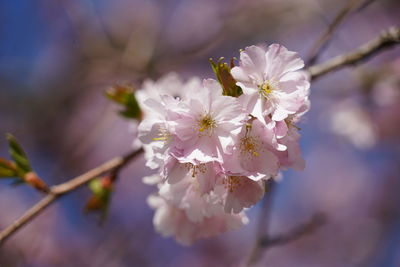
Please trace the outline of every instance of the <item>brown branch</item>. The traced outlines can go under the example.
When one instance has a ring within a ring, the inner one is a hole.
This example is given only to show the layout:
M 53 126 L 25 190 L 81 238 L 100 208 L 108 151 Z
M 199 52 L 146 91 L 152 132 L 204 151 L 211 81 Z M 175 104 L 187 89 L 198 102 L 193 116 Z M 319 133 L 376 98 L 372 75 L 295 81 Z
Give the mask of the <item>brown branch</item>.
M 254 263 L 260 258 L 262 251 L 261 245 L 259 245 L 261 238 L 268 235 L 268 231 L 269 225 L 271 221 L 272 205 L 275 190 L 277 185 L 275 179 L 269 179 L 265 184 L 265 196 L 263 200 L 261 210 L 259 216 L 257 230 L 257 236 L 253 246 L 247 258 L 247 262 L 249 266 Z
M 314 80 L 321 76 L 333 71 L 343 68 L 347 66 L 354 65 L 363 61 L 383 50 L 387 49 L 396 45 L 400 43 L 400 28 L 396 27 L 392 27 L 387 30 L 383 31 L 376 39 L 370 41 L 351 52 L 335 57 L 323 63 L 312 66 L 307 69 L 310 75 L 310 79 Z
M 326 218 L 325 214 L 321 213 L 317 213 L 312 216 L 309 222 L 304 223 L 291 230 L 290 232 L 275 237 L 271 237 L 265 236 L 260 239 L 260 247 L 264 248 L 264 249 L 268 247 L 273 246 L 283 245 L 296 240 L 300 238 L 305 235 L 310 234 L 314 231 L 321 226 L 326 223 Z
M 258 261 L 262 254 L 268 248 L 274 246 L 284 245 L 296 240 L 306 235 L 313 233 L 316 229 L 320 227 L 326 223 L 326 216 L 322 213 L 315 213 L 309 221 L 298 226 L 287 233 L 273 237 L 267 234 L 259 237 L 257 239 L 255 248 L 251 254 L 247 262 L 247 266 L 252 266 Z
M 333 35 L 338 28 L 341 23 L 349 16 L 356 7 L 360 6 L 363 0 L 350 0 L 338 13 L 333 20 L 328 26 L 325 31 L 316 42 L 312 48 L 311 48 L 308 56 L 307 65 L 311 65 L 315 63 L 321 53 L 324 49 L 329 43 Z
M 37 216 L 49 206 L 58 198 L 69 193 L 86 184 L 90 181 L 108 172 L 112 172 L 114 173 L 120 171 L 124 167 L 132 160 L 143 152 L 143 149 L 139 149 L 130 152 L 124 156 L 116 157 L 89 171 L 62 184 L 51 187 L 49 193 L 41 200 L 26 212 L 9 226 L 0 232 L 0 245 L 4 243 L 9 237 Z

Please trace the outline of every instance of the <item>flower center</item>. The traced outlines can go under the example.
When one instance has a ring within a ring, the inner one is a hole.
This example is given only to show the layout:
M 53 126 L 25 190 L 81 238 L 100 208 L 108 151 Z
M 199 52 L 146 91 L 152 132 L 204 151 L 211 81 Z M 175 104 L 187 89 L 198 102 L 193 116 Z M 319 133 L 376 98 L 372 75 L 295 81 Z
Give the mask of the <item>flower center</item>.
M 198 175 L 196 174 L 202 173 L 202 174 L 206 173 L 207 169 L 206 165 L 204 163 L 197 165 L 195 165 L 191 163 L 185 163 L 185 167 L 188 168 L 186 169 L 192 173 L 192 177 L 194 178 Z
M 260 94 L 266 98 L 268 98 L 268 97 L 276 87 L 276 84 L 268 80 L 263 83 L 263 84 L 259 86 L 260 90 Z
M 241 138 L 239 147 L 241 152 L 242 153 L 249 154 L 249 155 L 257 157 L 260 156 L 257 145 L 258 145 L 258 143 L 256 139 L 250 136 L 246 136 L 242 138 Z
M 208 114 L 199 119 L 198 122 L 199 129 L 198 127 L 198 129 L 200 133 L 206 133 L 209 135 L 211 135 L 214 128 L 216 128 L 217 125 L 214 119 Z
M 233 193 L 237 188 L 241 186 L 241 176 L 227 176 L 222 182 L 225 188 L 231 193 Z

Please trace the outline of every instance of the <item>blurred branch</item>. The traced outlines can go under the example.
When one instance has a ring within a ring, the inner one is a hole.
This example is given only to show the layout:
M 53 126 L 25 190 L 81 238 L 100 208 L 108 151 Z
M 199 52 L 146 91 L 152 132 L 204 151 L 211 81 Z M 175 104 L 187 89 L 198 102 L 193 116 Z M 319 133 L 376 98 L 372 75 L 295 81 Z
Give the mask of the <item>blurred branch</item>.
M 310 234 L 314 231 L 321 226 L 326 223 L 326 215 L 322 213 L 315 213 L 309 221 L 300 225 L 293 229 L 289 232 L 275 237 L 271 237 L 265 236 L 260 238 L 260 247 L 264 249 L 268 247 L 273 246 L 283 245 L 296 240 L 300 238 L 305 235 Z
M 265 197 L 264 197 L 258 221 L 257 233 L 255 242 L 250 252 L 248 257 L 247 262 L 249 266 L 257 261 L 260 257 L 262 252 L 262 247 L 261 249 L 260 242 L 261 238 L 267 236 L 268 234 L 269 223 L 271 222 L 272 205 L 275 189 L 277 185 L 275 180 L 269 179 L 265 184 Z
M 394 46 L 400 43 L 400 28 L 396 27 L 392 27 L 387 30 L 383 31 L 376 39 L 370 41 L 351 52 L 340 55 L 329 60 L 325 62 L 312 66 L 307 69 L 310 75 L 310 79 L 314 80 L 321 76 L 333 71 L 343 68 L 347 66 L 354 65 L 384 50 Z
M 358 7 L 363 8 L 365 7 L 374 0 L 370 0 L 365 3 L 361 5 L 364 0 L 350 0 L 347 5 L 342 8 L 335 17 L 333 21 L 329 24 L 325 31 L 316 42 L 312 48 L 311 48 L 308 56 L 307 65 L 311 65 L 315 63 L 321 53 L 327 46 L 332 38 L 333 35 L 338 28 L 341 23 Z
M 268 248 L 275 246 L 284 245 L 299 239 L 304 236 L 312 233 L 324 224 L 326 223 L 326 218 L 325 214 L 321 213 L 315 213 L 309 221 L 305 223 L 299 225 L 287 233 L 276 236 L 275 237 L 267 235 L 259 236 L 257 239 L 255 248 L 248 259 L 247 266 L 251 266 L 255 264 L 259 259 L 262 253 Z
M 9 226 L 7 228 L 0 232 L 0 245 L 4 243 L 10 236 L 37 216 L 49 206 L 58 198 L 71 192 L 103 174 L 109 172 L 115 175 L 124 167 L 135 158 L 143 152 L 143 149 L 139 149 L 130 152 L 124 156 L 114 158 L 95 168 L 90 170 L 89 171 L 62 184 L 51 187 L 49 192 L 45 197 Z

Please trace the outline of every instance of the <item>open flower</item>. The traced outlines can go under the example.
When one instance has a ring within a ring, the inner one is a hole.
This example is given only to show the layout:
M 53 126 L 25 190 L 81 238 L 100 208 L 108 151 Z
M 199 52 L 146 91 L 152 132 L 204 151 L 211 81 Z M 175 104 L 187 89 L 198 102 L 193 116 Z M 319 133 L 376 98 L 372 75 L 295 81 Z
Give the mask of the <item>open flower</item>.
M 177 145 L 179 152 L 174 155 L 182 162 L 203 163 L 213 161 L 223 162 L 222 158 L 226 151 L 227 146 L 233 142 L 236 130 L 242 126 L 245 116 L 241 106 L 236 98 L 222 95 L 222 89 L 218 83 L 214 80 L 209 79 L 204 81 L 204 86 L 195 90 L 191 90 L 187 91 L 184 103 L 187 108 L 180 113 L 180 119 L 176 120 L 175 133 L 178 140 Z
M 226 175 L 224 176 L 219 176 L 218 183 L 214 189 L 214 193 L 220 198 L 222 202 L 226 213 L 237 213 L 241 212 L 245 208 L 249 208 L 254 205 L 261 200 L 265 193 L 263 181 L 255 181 L 245 176 Z
M 178 242 L 185 245 L 189 245 L 197 239 L 211 237 L 230 230 L 237 229 L 248 223 L 248 219 L 244 213 L 234 214 L 221 213 L 204 219 L 204 220 L 196 222 L 191 221 L 187 216 L 186 212 L 165 200 L 164 198 L 156 195 L 151 195 L 148 199 L 149 205 L 156 210 L 153 220 L 156 230 L 164 236 L 174 236 Z
M 144 147 L 146 160 L 147 160 L 146 165 L 147 166 L 153 169 L 163 166 L 167 155 L 166 151 L 169 149 L 172 144 L 174 139 L 173 131 L 173 121 L 179 118 L 179 101 L 170 96 L 164 96 L 158 101 L 151 98 L 145 100 L 142 104 L 145 107 L 152 110 L 152 112 L 147 114 L 144 119 L 139 125 L 138 130 L 138 137 Z
M 276 142 L 273 129 L 267 127 L 257 119 L 251 119 L 242 129 L 239 135 L 238 135 L 232 148 L 232 154 L 227 157 L 223 164 L 224 169 L 233 175 L 246 176 L 255 181 L 258 181 L 262 179 L 267 179 L 277 174 L 279 168 L 278 159 L 274 152 L 273 144 Z
M 231 69 L 232 76 L 237 80 L 237 85 L 241 87 L 243 91 L 243 96 L 246 100 L 248 111 L 254 116 L 262 120 L 261 117 L 271 115 L 272 120 L 280 121 L 286 118 L 291 114 L 295 114 L 306 101 L 309 93 L 309 84 L 308 77 L 304 72 L 298 71 L 305 65 L 296 52 L 289 51 L 283 46 L 276 44 L 272 44 L 268 48 L 259 46 L 251 46 L 242 51 L 240 57 L 240 65 Z
M 144 119 L 140 124 L 138 128 L 138 137 L 143 145 L 147 161 L 145 165 L 153 169 L 162 166 L 165 159 L 166 151 L 171 145 L 174 138 L 173 133 L 173 129 L 174 121 L 179 117 L 180 103 L 180 98 L 185 91 L 201 86 L 201 79 L 194 77 L 184 83 L 175 73 L 169 73 L 155 82 L 151 80 L 146 80 L 141 89 L 135 92 L 136 97 L 144 113 Z

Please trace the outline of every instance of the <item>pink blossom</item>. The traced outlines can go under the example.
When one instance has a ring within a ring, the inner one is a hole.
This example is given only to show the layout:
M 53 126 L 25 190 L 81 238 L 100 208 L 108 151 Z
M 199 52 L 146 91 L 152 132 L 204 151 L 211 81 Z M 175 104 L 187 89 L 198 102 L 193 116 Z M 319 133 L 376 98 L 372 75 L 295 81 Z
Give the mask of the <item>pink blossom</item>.
M 180 113 L 181 118 L 176 120 L 175 133 L 180 142 L 178 142 L 177 147 L 180 153 L 175 155 L 181 162 L 204 163 L 212 161 L 217 161 L 222 162 L 223 155 L 226 151 L 227 146 L 232 143 L 236 130 L 240 128 L 246 115 L 243 111 L 241 106 L 236 98 L 222 95 L 222 89 L 218 83 L 214 80 L 209 79 L 204 81 L 204 87 L 186 91 L 186 99 L 184 103 L 187 107 L 184 111 Z
M 244 213 L 234 214 L 221 213 L 204 219 L 202 221 L 194 222 L 189 219 L 185 211 L 168 202 L 164 198 L 154 195 L 153 195 L 148 198 L 149 205 L 156 210 L 153 220 L 156 230 L 164 236 L 174 236 L 178 242 L 185 245 L 189 245 L 197 239 L 211 237 L 229 230 L 237 229 L 248 223 L 248 219 Z
M 264 183 L 261 181 L 255 181 L 245 176 L 239 176 L 228 175 L 224 176 L 221 176 L 217 185 L 214 190 L 217 195 L 221 198 L 223 202 L 224 210 L 227 213 L 237 213 L 241 212 L 245 208 L 249 208 L 254 205 L 261 200 L 265 192 L 264 187 Z
M 201 80 L 196 77 L 190 78 L 187 82 L 183 82 L 176 73 L 170 73 L 165 75 L 155 82 L 151 80 L 146 80 L 141 89 L 134 93 L 144 114 L 144 119 L 140 124 L 138 130 L 138 137 L 142 144 L 144 144 L 145 156 L 147 160 L 146 165 L 153 169 L 160 167 L 163 164 L 166 150 L 170 147 L 173 136 L 172 132 L 173 122 L 178 116 L 180 102 L 179 97 L 181 97 L 183 92 L 192 88 L 198 88 L 201 84 Z
M 179 101 L 169 96 L 163 96 L 159 102 L 150 98 L 145 100 L 142 105 L 153 111 L 147 114 L 144 119 L 140 124 L 138 128 L 138 139 L 142 142 L 145 153 L 146 161 L 146 166 L 154 169 L 162 166 L 165 160 L 166 152 L 169 148 L 174 138 L 173 133 L 173 121 L 179 117 L 178 111 Z
M 290 168 L 297 170 L 303 170 L 305 167 L 305 162 L 301 154 L 300 144 L 299 143 L 300 135 L 297 127 L 289 123 L 288 124 L 288 130 L 287 135 L 280 139 L 281 144 L 288 148 L 284 151 L 276 151 L 280 163 L 280 167 L 285 169 Z
M 276 44 L 271 44 L 268 48 L 260 46 L 251 46 L 242 51 L 240 57 L 240 65 L 233 68 L 231 72 L 233 76 L 237 81 L 237 85 L 242 88 L 245 100 L 247 110 L 254 116 L 260 119 L 266 116 L 271 115 L 272 120 L 280 121 L 286 118 L 291 114 L 295 114 L 303 105 L 307 100 L 309 92 L 309 84 L 308 77 L 304 72 L 298 71 L 305 65 L 296 52 L 289 51 L 283 46 Z
M 277 157 L 274 153 L 273 143 L 276 143 L 273 129 L 268 128 L 257 119 L 251 119 L 242 129 L 239 135 L 238 135 L 232 148 L 232 155 L 228 156 L 223 165 L 226 170 L 233 175 L 246 176 L 255 181 L 258 181 L 262 179 L 267 179 L 277 174 L 279 166 Z
M 235 229 L 247 223 L 244 210 L 256 204 L 265 194 L 264 181 L 276 177 L 281 169 L 287 168 L 304 169 L 304 162 L 300 153 L 298 128 L 294 125 L 309 108 L 308 93 L 309 88 L 308 77 L 298 70 L 305 65 L 296 54 L 279 45 L 272 45 L 268 48 L 252 46 L 242 52 L 240 66 L 232 68 L 232 74 L 243 91 L 243 95 L 237 98 L 223 95 L 221 86 L 215 80 L 209 79 L 200 84 L 196 79 L 188 85 L 176 83 L 176 76 L 171 76 L 155 83 L 147 82 L 138 97 L 145 112 L 145 118 L 139 126 L 138 136 L 146 152 L 147 166 L 158 169 L 158 174 L 144 178 L 145 183 L 157 185 L 158 194 L 148 198 L 149 205 L 155 209 L 154 223 L 157 230 L 165 236 L 174 236 L 179 243 L 188 244 L 197 239 L 215 235 L 230 229 Z M 181 90 L 169 85 L 176 84 Z
M 140 104 L 150 98 L 155 100 L 160 101 L 163 95 L 168 95 L 173 97 L 178 98 L 182 97 L 183 92 L 192 88 L 198 88 L 201 84 L 201 79 L 197 77 L 193 77 L 184 83 L 177 74 L 172 72 L 165 75 L 156 81 L 149 80 L 145 80 L 141 89 L 134 93 Z M 151 108 L 149 111 L 151 112 Z
M 159 194 L 164 198 L 178 207 L 186 211 L 188 218 L 194 222 L 201 221 L 205 217 L 209 217 L 223 211 L 222 204 L 222 199 L 219 199 L 213 192 L 217 180 L 220 174 L 218 163 L 210 163 L 194 165 L 191 163 L 176 163 L 168 177 L 167 175 L 167 183 L 163 183 L 159 185 Z M 181 176 L 179 177 L 169 177 L 173 175 Z

